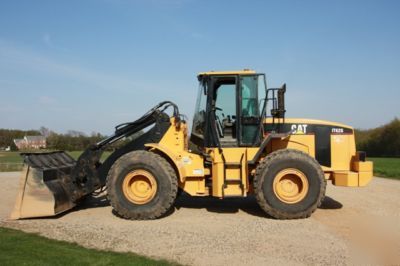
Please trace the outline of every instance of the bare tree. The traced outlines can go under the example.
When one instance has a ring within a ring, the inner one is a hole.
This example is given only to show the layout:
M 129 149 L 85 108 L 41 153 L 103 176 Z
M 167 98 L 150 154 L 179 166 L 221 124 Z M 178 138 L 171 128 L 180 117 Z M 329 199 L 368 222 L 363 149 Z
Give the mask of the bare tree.
M 43 126 L 41 126 L 39 130 L 40 134 L 43 136 L 47 138 L 50 134 L 51 132 L 49 129 Z

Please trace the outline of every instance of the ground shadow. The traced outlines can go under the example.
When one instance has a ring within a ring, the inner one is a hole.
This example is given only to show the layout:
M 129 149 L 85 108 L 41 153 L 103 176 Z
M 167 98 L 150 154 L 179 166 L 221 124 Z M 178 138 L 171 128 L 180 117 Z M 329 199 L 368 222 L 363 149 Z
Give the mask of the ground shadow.
M 240 210 L 254 216 L 263 217 L 269 217 L 259 206 L 253 196 L 249 196 L 244 198 L 230 198 L 220 199 L 212 197 L 192 197 L 188 195 L 182 195 L 178 197 L 175 203 L 175 208 L 179 210 L 180 208 L 201 209 L 205 209 L 210 212 L 223 213 L 236 213 Z
M 156 219 L 161 219 L 167 217 L 171 215 L 175 212 L 175 208 L 173 207 L 171 207 L 168 211 L 161 216 Z M 117 217 L 125 219 L 129 219 L 124 217 L 118 213 L 113 209 L 111 213 Z M 135 220 L 150 220 L 148 219 L 138 218 L 136 219 L 132 219 Z
M 324 200 L 319 208 L 322 209 L 340 209 L 344 206 L 341 203 L 327 196 L 325 196 Z
M 110 204 L 107 198 L 107 196 L 105 193 L 100 195 L 95 196 L 93 195 L 89 195 L 85 197 L 78 203 L 77 207 L 75 207 L 75 210 L 81 210 L 93 208 L 104 207 L 109 206 Z
M 178 197 L 175 204 L 175 208 L 179 210 L 181 208 L 201 209 L 205 209 L 210 212 L 225 213 L 236 213 L 240 210 L 254 216 L 261 217 L 269 218 L 274 219 L 264 212 L 259 206 L 254 196 L 250 196 L 243 198 L 231 198 L 221 199 L 210 197 L 192 197 L 188 195 L 183 195 Z M 326 196 L 321 204 L 320 209 L 339 209 L 343 207 L 341 203 L 327 196 Z

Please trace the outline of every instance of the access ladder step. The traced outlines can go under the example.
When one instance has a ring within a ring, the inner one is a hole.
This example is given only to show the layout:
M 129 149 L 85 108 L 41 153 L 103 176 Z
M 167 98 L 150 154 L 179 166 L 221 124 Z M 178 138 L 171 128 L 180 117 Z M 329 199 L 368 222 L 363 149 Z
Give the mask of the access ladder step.
M 238 197 L 242 198 L 243 196 L 243 194 L 238 194 L 236 195 L 228 195 L 223 197 L 226 198 L 238 198 Z
M 225 167 L 236 167 L 240 168 L 241 167 L 241 163 L 232 162 L 230 163 L 225 163 Z
M 241 183 L 243 181 L 240 179 L 225 179 L 226 182 L 237 182 Z

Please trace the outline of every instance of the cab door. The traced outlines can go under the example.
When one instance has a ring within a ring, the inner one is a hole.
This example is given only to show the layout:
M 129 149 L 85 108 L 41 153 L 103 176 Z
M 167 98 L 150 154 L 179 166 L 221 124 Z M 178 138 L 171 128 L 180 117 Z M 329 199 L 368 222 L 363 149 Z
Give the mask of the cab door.
M 214 129 L 214 135 L 210 135 L 214 140 L 210 141 L 209 144 L 224 147 L 238 147 L 237 128 L 237 115 L 238 110 L 237 106 L 238 92 L 238 80 L 237 76 L 217 76 L 211 78 L 211 84 L 212 90 L 209 96 L 209 104 L 210 102 L 209 111 L 209 126 Z
M 260 95 L 259 91 L 265 90 L 262 81 L 260 84 L 260 76 L 255 75 L 247 76 L 241 76 L 239 80 L 239 113 L 240 120 L 239 131 L 240 133 L 239 138 L 240 142 L 240 146 L 252 147 L 260 145 L 262 135 L 261 132 L 261 112 L 259 104 Z

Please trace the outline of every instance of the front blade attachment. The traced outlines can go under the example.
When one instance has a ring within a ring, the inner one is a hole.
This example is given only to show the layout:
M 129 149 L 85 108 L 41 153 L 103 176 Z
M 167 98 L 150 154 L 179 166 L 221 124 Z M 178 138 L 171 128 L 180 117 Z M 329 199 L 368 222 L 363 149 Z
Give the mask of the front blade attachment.
M 53 216 L 68 210 L 72 208 L 76 205 L 73 199 L 73 186 L 71 176 L 71 172 L 77 162 L 65 152 L 58 152 L 34 153 L 26 153 L 20 154 L 23 156 L 25 165 L 20 178 L 19 190 L 15 206 L 10 218 L 14 219 Z

